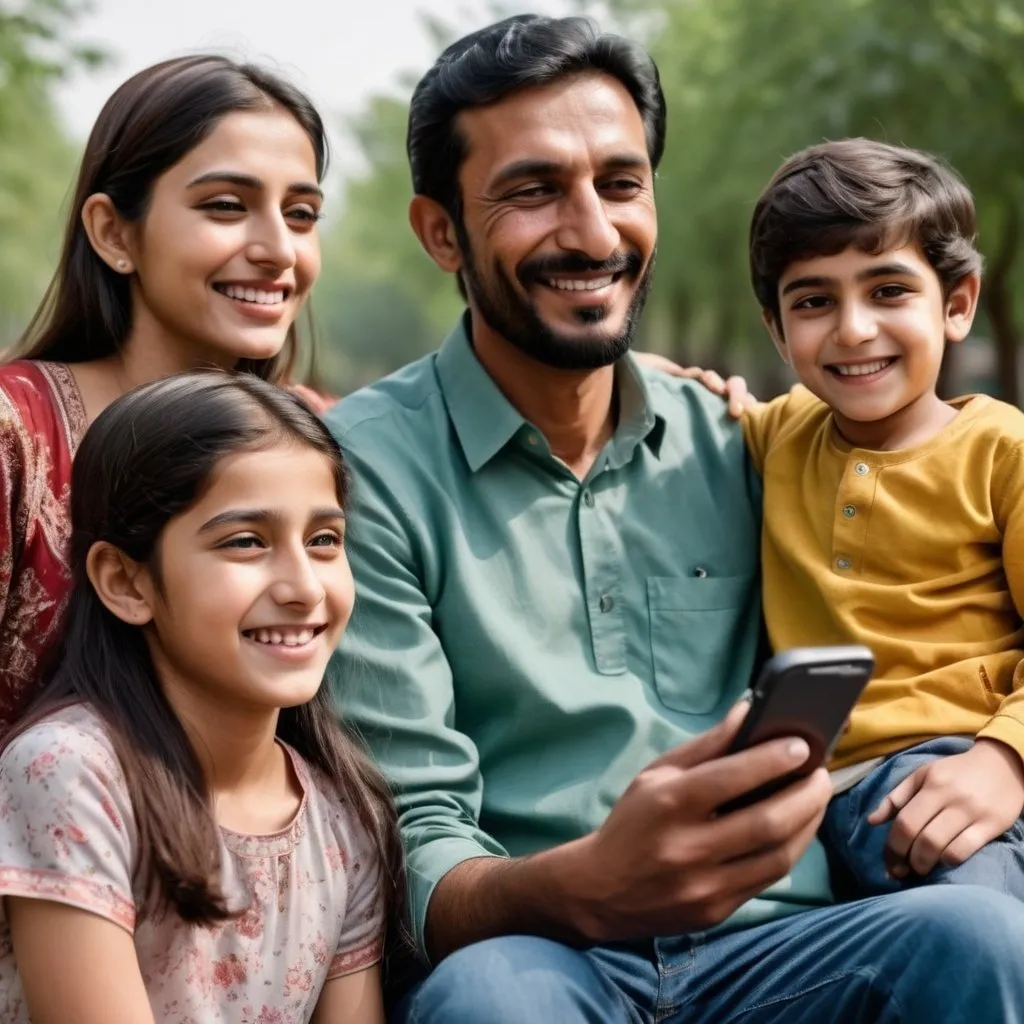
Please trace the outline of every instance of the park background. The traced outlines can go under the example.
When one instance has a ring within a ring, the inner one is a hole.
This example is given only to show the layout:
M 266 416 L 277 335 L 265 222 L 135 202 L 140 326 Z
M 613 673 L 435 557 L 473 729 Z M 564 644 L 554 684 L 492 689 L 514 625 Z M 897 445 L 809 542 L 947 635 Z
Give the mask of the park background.
M 753 201 L 777 165 L 791 152 L 821 140 L 860 135 L 934 150 L 957 168 L 975 192 L 986 271 L 981 313 L 970 341 L 948 350 L 942 387 L 947 394 L 984 390 L 1020 405 L 1023 384 L 1019 343 L 1024 307 L 1024 0 L 561 0 L 516 4 L 486 0 L 305 0 L 292 6 L 266 0 L 0 0 L 0 351 L 15 342 L 43 293 L 54 266 L 70 188 L 82 144 L 103 101 L 122 79 L 158 59 L 204 50 L 270 62 L 313 96 L 330 125 L 334 154 L 323 227 L 324 269 L 312 302 L 318 333 L 316 372 L 322 387 L 341 395 L 438 346 L 461 307 L 453 281 L 437 271 L 420 249 L 405 220 L 410 184 L 404 148 L 406 105 L 412 86 L 445 43 L 500 16 L 525 10 L 553 14 L 582 13 L 645 43 L 658 61 L 669 110 L 667 150 L 657 178 L 660 239 L 655 288 L 636 344 L 682 361 L 746 375 L 759 396 L 768 397 L 786 386 L 789 378 L 762 330 L 748 283 L 745 234 Z

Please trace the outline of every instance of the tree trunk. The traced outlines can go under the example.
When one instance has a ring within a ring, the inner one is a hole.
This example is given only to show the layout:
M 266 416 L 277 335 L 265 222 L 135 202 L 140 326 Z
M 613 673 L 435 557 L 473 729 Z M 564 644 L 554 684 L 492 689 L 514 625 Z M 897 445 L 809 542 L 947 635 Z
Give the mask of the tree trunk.
M 1016 203 L 1011 201 L 1007 206 L 1000 247 L 992 263 L 982 293 L 995 344 L 999 397 L 1013 405 L 1020 405 L 1020 388 L 1018 370 L 1017 334 L 1011 288 L 1011 276 L 1019 248 L 1019 216 Z

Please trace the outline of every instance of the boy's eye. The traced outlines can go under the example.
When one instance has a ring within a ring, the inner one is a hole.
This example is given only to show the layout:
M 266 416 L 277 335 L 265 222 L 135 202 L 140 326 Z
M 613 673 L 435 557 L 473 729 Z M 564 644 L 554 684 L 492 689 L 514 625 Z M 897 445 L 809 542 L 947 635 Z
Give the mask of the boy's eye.
M 821 308 L 828 304 L 830 300 L 827 296 L 821 295 L 813 295 L 802 298 L 795 303 L 792 308 L 795 310 L 804 309 L 814 309 Z
M 892 284 L 879 287 L 874 294 L 876 298 L 885 299 L 892 299 L 901 297 L 909 292 L 909 289 L 902 285 L 898 284 Z

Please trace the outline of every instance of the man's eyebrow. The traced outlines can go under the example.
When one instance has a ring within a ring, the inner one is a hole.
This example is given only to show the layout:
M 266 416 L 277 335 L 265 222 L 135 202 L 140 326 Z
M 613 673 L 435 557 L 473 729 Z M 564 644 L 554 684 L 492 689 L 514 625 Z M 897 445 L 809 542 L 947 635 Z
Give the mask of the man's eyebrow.
M 265 187 L 264 182 L 256 176 L 236 172 L 214 170 L 200 175 L 190 181 L 186 187 L 192 188 L 208 184 L 229 184 L 248 189 L 259 190 Z M 295 182 L 288 187 L 288 193 L 314 195 L 323 198 L 323 191 L 317 184 L 309 182 Z
M 855 276 L 858 283 L 882 277 L 893 276 L 911 277 L 918 279 L 922 278 L 920 272 L 908 264 L 897 261 L 889 263 L 872 266 L 861 271 Z M 806 288 L 824 288 L 836 285 L 837 279 L 825 276 L 806 276 L 789 281 L 783 288 L 781 294 L 785 295 L 796 290 Z
M 198 532 L 203 534 L 227 525 L 270 524 L 281 521 L 283 517 L 275 510 L 251 508 L 253 509 L 229 509 L 212 517 L 200 526 Z M 321 522 L 346 518 L 344 511 L 337 507 L 315 509 L 310 516 L 310 522 Z

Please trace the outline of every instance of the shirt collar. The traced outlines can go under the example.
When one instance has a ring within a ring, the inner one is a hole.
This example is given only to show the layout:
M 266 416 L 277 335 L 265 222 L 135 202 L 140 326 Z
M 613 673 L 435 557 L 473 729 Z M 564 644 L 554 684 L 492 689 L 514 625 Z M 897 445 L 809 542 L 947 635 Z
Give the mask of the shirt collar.
M 440 347 L 436 365 L 439 382 L 451 420 L 471 472 L 475 473 L 487 463 L 529 424 L 505 397 L 476 357 L 469 339 L 470 315 L 466 312 Z M 616 384 L 620 406 L 619 423 L 607 453 L 607 468 L 617 468 L 629 461 L 637 444 L 644 440 L 654 455 L 658 457 L 665 427 L 665 418 L 655 411 L 651 395 L 638 365 L 632 355 L 628 354 L 616 366 Z

